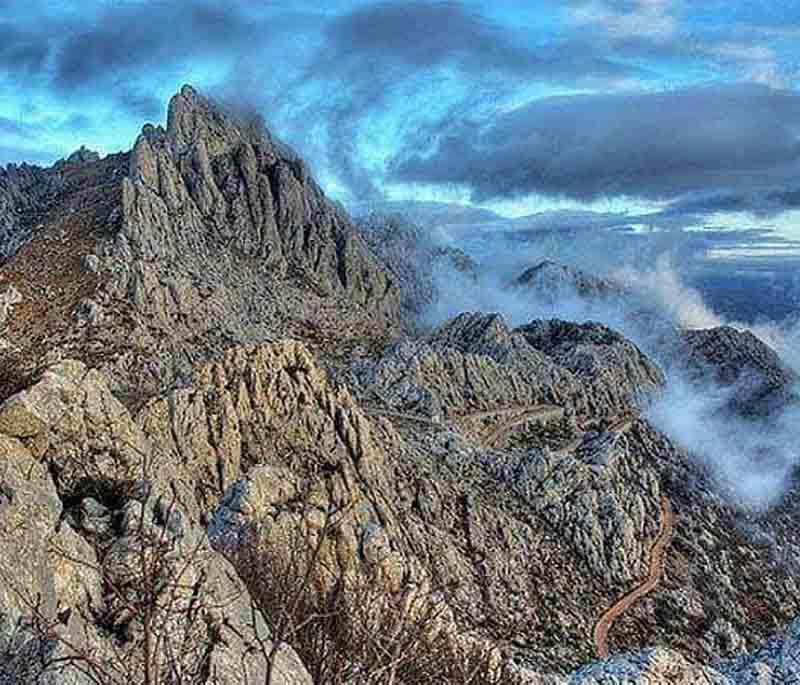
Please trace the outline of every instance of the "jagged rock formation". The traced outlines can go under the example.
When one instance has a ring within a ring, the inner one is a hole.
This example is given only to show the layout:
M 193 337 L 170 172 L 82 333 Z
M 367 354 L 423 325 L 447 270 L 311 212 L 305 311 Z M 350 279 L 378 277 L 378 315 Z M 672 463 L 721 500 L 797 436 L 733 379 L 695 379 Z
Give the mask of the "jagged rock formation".
M 776 352 L 770 348 L 749 331 L 743 331 L 727 326 L 708 329 L 684 331 L 681 336 L 681 359 L 688 369 L 692 380 L 697 383 L 709 382 L 732 389 L 733 393 L 727 404 L 729 409 L 747 416 L 766 417 L 784 408 L 791 402 L 796 401 L 795 389 L 799 379 L 780 359 Z
M 599 324 L 578 325 L 565 322 L 535 322 L 511 331 L 499 315 L 462 314 L 418 341 L 400 343 L 378 361 L 363 361 L 353 367 L 350 380 L 367 401 L 378 401 L 394 411 L 419 413 L 428 417 L 456 416 L 483 411 L 552 404 L 568 408 L 572 413 L 596 419 L 608 418 L 632 411 L 663 384 L 663 374 L 635 346 L 618 334 Z
M 166 480 L 152 477 L 159 471 L 158 454 L 120 402 L 113 397 L 101 375 L 77 362 L 64 362 L 48 370 L 34 386 L 8 400 L 0 408 L 0 541 L 4 551 L 0 565 L 4 646 L 0 640 L 0 672 L 5 682 L 137 682 L 142 674 L 140 642 L 144 637 L 143 615 L 136 612 L 146 581 L 156 588 L 160 609 L 153 619 L 174 637 L 170 653 L 162 642 L 159 666 L 166 671 L 177 667 L 185 678 L 199 678 L 202 672 L 213 673 L 218 683 L 263 682 L 267 656 L 253 647 L 269 634 L 260 616 L 251 612 L 250 596 L 224 559 L 210 550 L 202 529 L 186 515 L 168 489 Z M 278 682 L 296 685 L 310 682 L 301 664 L 288 649 L 278 653 Z M 142 549 L 154 555 L 153 539 L 169 550 L 161 565 L 145 567 L 141 561 Z M 49 627 L 28 623 L 32 614 Z M 102 665 L 95 672 L 87 666 L 93 660 Z M 74 659 L 60 665 L 56 658 Z M 48 633 L 57 630 L 58 640 Z
M 45 215 L 53 206 L 56 200 L 66 187 L 76 182 L 76 176 L 80 176 L 80 168 L 87 164 L 100 162 L 99 154 L 82 147 L 65 159 L 58 162 L 48 169 L 26 164 L 10 164 L 5 167 L 0 167 L 0 265 L 7 261 L 27 243 L 38 230 L 44 227 Z
M 10 164 L 6 167 L 0 167 L 0 265 L 20 248 L 30 237 L 36 227 L 36 220 L 47 207 L 52 199 L 59 190 L 61 185 L 60 174 L 25 164 L 19 165 Z
M 711 666 L 703 666 L 689 662 L 680 653 L 664 648 L 649 649 L 635 654 L 627 654 L 590 665 L 578 670 L 569 681 L 570 685 L 621 685 L 631 683 L 678 683 L 688 685 L 753 685 L 791 683 L 797 676 L 800 657 L 800 625 L 794 621 L 783 634 L 772 639 L 756 653 L 733 660 L 720 662 Z
M 85 147 L 86 146 L 81 146 L 80 148 L 71 154 L 65 159 L 55 165 L 57 168 L 72 164 L 82 164 L 98 162 L 101 158 L 100 154 Z
M 119 347 L 125 343 L 111 341 L 120 329 L 109 329 L 105 339 L 92 343 L 86 340 L 86 332 L 77 328 L 74 315 L 81 303 L 92 300 L 101 283 L 97 270 L 88 268 L 95 250 L 112 233 L 119 214 L 119 184 L 127 159 L 127 155 L 112 155 L 96 163 L 64 164 L 45 173 L 47 179 L 58 178 L 57 192 L 48 193 L 48 202 L 33 215 L 36 231 L 28 231 L 25 223 L 15 225 L 11 242 L 19 247 L 2 267 L 2 289 L 15 288 L 21 299 L 7 317 L 2 335 L 6 343 L 0 351 L 0 397 L 5 397 L 29 383 L 47 355 L 51 363 L 61 353 L 71 350 L 94 365 L 99 364 L 101 356 L 110 351 L 110 346 Z
M 588 299 L 599 298 L 608 298 L 622 295 L 624 291 L 619 285 L 611 281 L 595 277 L 582 271 L 573 269 L 568 266 L 546 260 L 527 269 L 513 281 L 513 285 L 530 290 L 538 300 L 552 305 L 565 297 L 571 297 L 575 296 Z
M 170 103 L 167 128 L 145 126 L 131 153 L 96 162 L 86 154 L 51 203 L 53 220 L 7 265 L 7 278 L 21 290 L 27 308 L 9 322 L 8 337 L 19 353 L 5 366 L 32 366 L 41 359 L 41 338 L 47 330 L 49 345 L 96 364 L 101 355 L 118 389 L 135 401 L 191 373 L 193 364 L 236 342 L 253 342 L 292 334 L 315 340 L 342 354 L 366 338 L 377 344 L 398 328 L 399 296 L 390 278 L 384 274 L 343 212 L 326 198 L 297 157 L 255 124 L 239 123 L 187 86 Z M 76 315 L 86 324 L 77 335 L 74 324 L 60 340 L 53 334 L 59 320 L 71 323 Z

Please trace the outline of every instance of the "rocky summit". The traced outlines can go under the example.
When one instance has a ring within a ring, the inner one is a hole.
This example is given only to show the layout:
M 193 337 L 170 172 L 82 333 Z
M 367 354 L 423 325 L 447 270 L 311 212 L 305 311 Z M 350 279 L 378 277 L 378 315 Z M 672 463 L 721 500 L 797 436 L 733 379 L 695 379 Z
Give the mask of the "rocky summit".
M 129 152 L 102 157 L 83 148 L 48 169 L 24 165 L 0 169 L 0 649 L 0 683 L 310 683 L 743 684 L 789 683 L 800 676 L 800 542 L 796 487 L 766 512 L 730 500 L 707 462 L 651 418 L 650 409 L 669 393 L 668 359 L 680 358 L 687 383 L 728 388 L 722 412 L 762 430 L 776 413 L 796 405 L 796 377 L 770 348 L 750 334 L 729 328 L 671 332 L 661 347 L 644 346 L 602 322 L 537 319 L 514 324 L 495 313 L 468 312 L 434 323 L 423 314 L 440 295 L 441 265 L 479 283 L 481 267 L 457 249 L 433 245 L 424 231 L 400 218 L 373 215 L 356 223 L 323 193 L 300 158 L 256 121 L 243 120 L 186 85 L 170 102 L 165 126 L 146 125 Z M 550 306 L 564 294 L 623 307 L 620 286 L 548 261 L 533 265 L 507 284 L 516 297 L 541 298 Z

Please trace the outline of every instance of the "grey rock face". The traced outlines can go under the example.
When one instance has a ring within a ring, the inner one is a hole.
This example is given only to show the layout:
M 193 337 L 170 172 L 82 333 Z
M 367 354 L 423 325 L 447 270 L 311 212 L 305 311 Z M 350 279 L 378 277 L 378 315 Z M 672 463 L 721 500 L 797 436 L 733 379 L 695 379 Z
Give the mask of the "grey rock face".
M 564 298 L 576 296 L 589 299 L 615 297 L 623 294 L 622 288 L 613 282 L 595 277 L 565 265 L 546 260 L 526 270 L 514 280 L 514 285 L 531 291 L 539 301 L 553 304 Z
M 255 260 L 263 275 L 293 276 L 324 293 L 340 292 L 367 310 L 393 317 L 398 305 L 396 293 L 341 210 L 326 199 L 301 160 L 268 137 L 246 129 L 187 86 L 170 102 L 167 129 L 146 128 L 134 146 L 128 179 L 123 184 L 123 228 L 117 242 L 143 263 L 160 261 L 185 273 L 201 276 L 196 270 L 211 267 L 219 257 L 244 270 L 244 260 Z
M 160 562 L 150 566 L 149 580 L 158 596 L 156 621 L 173 650 L 160 652 L 159 668 L 176 667 L 194 682 L 204 682 L 201 673 L 214 674 L 214 683 L 263 683 L 267 666 L 266 654 L 258 648 L 259 637 L 269 649 L 269 631 L 245 588 L 227 562 L 208 547 L 203 530 L 185 514 L 167 478 L 159 478 L 161 458 L 122 405 L 112 396 L 100 374 L 76 362 L 66 361 L 47 371 L 38 383 L 0 405 L 0 539 L 4 554 L 0 556 L 0 674 L 8 683 L 97 682 L 76 667 L 57 661 L 86 649 L 107 669 L 107 682 L 124 677 L 130 682 L 140 682 L 142 651 L 136 647 L 143 631 L 142 616 L 130 608 L 140 606 L 144 584 L 142 558 L 159 553 Z M 277 682 L 292 685 L 306 685 L 311 681 L 295 654 L 288 647 L 277 654 Z M 28 622 L 38 613 L 42 620 L 52 621 L 59 637 L 48 640 Z M 129 641 L 116 642 L 124 634 Z
M 0 360 L 19 376 L 5 393 L 21 388 L 49 352 L 77 358 L 107 370 L 117 392 L 129 402 L 140 402 L 191 375 L 194 365 L 216 357 L 229 346 L 294 336 L 309 340 L 345 359 L 357 344 L 381 345 L 401 328 L 399 291 L 342 210 L 325 197 L 300 158 L 258 126 L 239 121 L 187 86 L 170 103 L 166 127 L 145 126 L 131 153 L 98 160 L 86 151 L 48 171 L 11 167 L 0 179 L 0 208 L 5 184 L 14 203 L 6 213 L 18 225 L 16 205 L 29 203 L 31 212 L 47 222 L 27 251 L 8 265 L 9 280 L 24 294 L 29 313 L 26 319 L 11 317 L 10 327 L 27 331 L 20 350 Z M 48 197 L 48 214 L 17 188 L 30 185 Z M 61 179 L 57 194 L 44 192 L 41 175 Z M 57 323 L 66 320 L 80 322 L 82 330 Z M 19 239 L 5 251 L 10 255 L 21 243 Z
M 37 216 L 47 208 L 61 188 L 62 183 L 60 175 L 56 172 L 25 164 L 19 165 L 11 164 L 6 167 L 0 167 L 0 264 L 7 260 L 28 240 L 35 230 Z
M 66 158 L 66 163 L 71 164 L 82 164 L 100 161 L 100 154 L 83 146 L 81 147 Z
M 365 399 L 382 402 L 393 410 L 419 412 L 426 416 L 456 416 L 477 411 L 552 404 L 568 409 L 571 413 L 601 418 L 635 410 L 648 394 L 657 392 L 664 382 L 661 371 L 631 343 L 618 334 L 599 324 L 580 325 L 563 322 L 536 322 L 511 331 L 499 315 L 464 314 L 446 323 L 418 342 L 398 344 L 379 361 L 365 361 L 353 366 L 349 378 Z
M 666 649 L 649 649 L 642 652 L 622 655 L 586 666 L 573 673 L 568 681 L 570 685 L 592 685 L 596 683 L 635 685 L 670 683 L 721 685 L 775 685 L 794 682 L 800 675 L 800 624 L 795 620 L 784 633 L 775 637 L 754 653 L 734 660 L 717 662 L 711 665 L 699 665 L 688 660 L 679 653 Z
M 22 302 L 22 296 L 13 284 L 0 291 L 0 333 L 2 333 L 6 322 L 12 311 L 14 306 Z
M 168 464 L 183 464 L 191 474 L 208 473 L 200 482 L 250 470 L 240 480 L 222 480 L 200 497 L 210 503 L 223 486 L 228 488 L 209 525 L 213 545 L 226 554 L 243 575 L 269 564 L 272 554 L 311 544 L 301 531 L 318 531 L 330 506 L 345 508 L 335 536 L 321 549 L 323 583 L 337 576 L 365 575 L 389 591 L 405 583 L 448 578 L 460 587 L 452 601 L 462 617 L 461 629 L 474 629 L 481 624 L 502 625 L 549 661 L 566 658 L 568 640 L 559 648 L 559 636 L 589 633 L 590 627 L 566 608 L 573 602 L 592 602 L 609 587 L 630 585 L 642 572 L 648 541 L 655 533 L 659 485 L 641 457 L 630 454 L 623 440 L 598 441 L 575 457 L 538 451 L 508 459 L 488 455 L 451 433 L 401 438 L 386 420 L 368 418 L 345 390 L 337 390 L 302 345 L 283 343 L 235 351 L 198 374 L 196 385 L 145 405 L 138 418 L 144 430 L 169 452 Z M 586 596 L 576 600 L 568 591 L 576 565 L 589 570 Z M 538 612 L 546 605 L 552 619 L 545 623 Z M 543 588 L 536 579 L 547 575 L 549 584 Z M 259 596 L 259 579 L 250 588 Z M 527 515 L 518 511 L 522 499 Z M 505 534 L 497 534 L 498 520 Z
M 784 633 L 773 638 L 762 648 L 753 654 L 719 665 L 720 670 L 736 685 L 770 685 L 774 683 L 790 683 L 800 678 L 800 621 L 794 621 Z
M 733 685 L 733 681 L 729 680 L 712 668 L 689 663 L 681 654 L 665 649 L 652 649 L 639 653 L 625 655 L 593 664 L 577 671 L 568 681 L 570 685 L 650 685 L 673 683 L 677 685 Z
M 685 331 L 681 333 L 682 353 L 681 358 L 689 369 L 691 377 L 697 382 L 709 380 L 716 384 L 733 388 L 733 394 L 728 407 L 733 411 L 749 416 L 765 417 L 796 399 L 797 376 L 782 363 L 777 353 L 751 333 L 725 326 L 710 329 Z
M 641 405 L 648 395 L 664 385 L 664 376 L 660 369 L 634 345 L 620 334 L 601 324 L 594 323 L 578 324 L 556 320 L 534 322 L 518 330 L 529 344 L 572 373 L 587 394 L 588 414 L 594 416 L 608 412 L 607 406 L 618 412 Z

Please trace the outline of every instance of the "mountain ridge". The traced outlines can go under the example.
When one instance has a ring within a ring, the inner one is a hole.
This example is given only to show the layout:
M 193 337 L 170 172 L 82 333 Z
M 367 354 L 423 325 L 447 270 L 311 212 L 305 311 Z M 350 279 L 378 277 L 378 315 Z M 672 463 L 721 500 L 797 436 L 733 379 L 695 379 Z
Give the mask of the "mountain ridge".
M 197 575 L 221 579 L 201 611 L 210 632 L 199 635 L 229 682 L 248 682 L 236 658 L 255 654 L 242 639 L 250 598 L 276 636 L 269 572 L 295 548 L 321 561 L 308 575 L 321 596 L 350 584 L 362 593 L 339 595 L 345 615 L 367 622 L 357 600 L 374 591 L 391 603 L 413 599 L 441 606 L 441 630 L 453 644 L 509 666 L 519 684 L 688 682 L 751 683 L 758 673 L 784 674 L 800 640 L 798 574 L 790 560 L 800 557 L 794 489 L 769 513 L 750 512 L 725 499 L 704 463 L 656 427 L 649 410 L 666 391 L 666 370 L 641 347 L 606 324 L 545 318 L 512 325 L 500 315 L 469 311 L 426 326 L 414 321 L 438 295 L 426 259 L 478 278 L 479 267 L 456 251 L 437 253 L 412 226 L 354 223 L 324 195 L 300 159 L 256 123 L 240 121 L 187 85 L 170 102 L 165 127 L 146 124 L 131 151 L 99 159 L 84 149 L 49 170 L 17 169 L 0 173 L 0 214 L 6 224 L 8 258 L 0 264 L 0 464 L 0 544 L 14 552 L 0 561 L 0 574 L 11 575 L 20 563 L 34 588 L 42 585 L 48 617 L 72 609 L 66 630 L 84 632 L 103 654 L 134 648 L 142 629 L 109 588 L 132 573 L 144 543 L 131 524 L 138 514 Z M 736 385 L 726 366 L 735 348 L 764 382 L 732 409 L 760 409 L 762 397 L 782 401 L 795 381 L 761 343 L 723 329 L 691 334 L 675 329 L 670 340 L 689 361 Z M 659 584 L 618 617 L 608 637 L 610 657 L 595 663 L 593 630 L 602 612 L 646 578 L 665 497 L 677 516 Z M 568 267 L 544 263 L 532 266 L 511 289 L 521 297 L 555 296 L 605 297 L 614 287 Z M 302 640 L 289 640 L 280 657 L 282 683 L 312 683 L 315 655 Z M 31 608 L 16 596 L 0 593 L 0 610 L 22 621 Z M 92 572 L 84 577 L 46 550 L 65 547 Z M 216 611 L 227 573 L 243 601 Z M 227 621 L 233 628 L 220 643 L 209 636 Z M 19 662 L 3 660 L 5 627 L 0 630 L 0 671 Z M 203 562 L 188 556 L 189 542 L 201 545 Z M 255 655 L 253 666 L 262 683 L 266 663 Z M 309 623 L 322 635 L 331 626 Z M 59 682 L 45 672 L 37 682 Z M 29 516 L 30 531 L 15 525 Z

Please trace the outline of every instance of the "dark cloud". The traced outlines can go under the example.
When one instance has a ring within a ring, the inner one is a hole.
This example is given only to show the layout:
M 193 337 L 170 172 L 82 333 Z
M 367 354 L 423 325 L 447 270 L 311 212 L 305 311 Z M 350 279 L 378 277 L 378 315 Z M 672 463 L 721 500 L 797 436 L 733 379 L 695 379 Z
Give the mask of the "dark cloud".
M 133 117 L 150 119 L 163 113 L 163 103 L 148 90 L 164 78 L 186 81 L 195 70 L 244 57 L 256 62 L 274 35 L 264 26 L 264 20 L 250 15 L 246 4 L 237 2 L 217 3 L 210 0 L 191 0 L 179 3 L 158 0 L 132 3 L 85 3 L 79 16 L 53 4 L 42 15 L 28 16 L 22 13 L 15 24 L 0 21 L 0 68 L 25 91 L 32 77 L 52 95 L 65 99 L 86 96 L 96 101 L 100 93 Z
M 478 199 L 536 192 L 584 199 L 624 194 L 650 198 L 680 199 L 673 216 L 712 212 L 714 207 L 749 207 L 765 214 L 798 204 L 793 184 L 780 186 L 795 166 L 796 98 L 761 89 L 718 88 L 659 95 L 592 96 L 545 100 L 502 115 L 531 85 L 607 90 L 636 79 L 659 84 L 659 68 L 679 72 L 684 60 L 734 60 L 768 60 L 756 45 L 733 44 L 724 30 L 710 29 L 692 37 L 678 19 L 695 8 L 689 4 L 643 0 L 539 1 L 519 11 L 486 3 L 402 1 L 375 2 L 337 1 L 318 11 L 297 11 L 297 3 L 199 0 L 115 2 L 88 0 L 84 3 L 12 3 L 0 23 L 0 68 L 5 84 L 19 84 L 20 99 L 38 100 L 54 112 L 112 108 L 116 127 L 163 117 L 164 104 L 159 95 L 169 86 L 196 80 L 235 103 L 254 107 L 327 177 L 332 176 L 358 200 L 380 200 L 386 180 L 456 183 L 471 187 Z M 785 17 L 754 4 L 752 24 L 780 26 Z M 568 23 L 582 5 L 589 6 L 597 17 Z M 47 111 L 41 121 L 60 133 L 63 129 Z M 208 83 L 228 67 L 229 84 Z M 387 176 L 385 157 L 395 155 Z
M 164 67 L 179 59 L 197 59 L 217 53 L 228 53 L 243 49 L 249 38 L 254 38 L 254 26 L 233 3 L 194 2 L 188 3 L 158 2 L 112 5 L 86 27 L 73 27 L 57 54 L 54 70 L 54 85 L 67 91 L 93 87 L 100 83 L 112 82 L 129 73 L 144 76 L 142 70 L 154 67 Z
M 0 21 L 0 64 L 9 71 L 27 75 L 39 71 L 44 68 L 50 54 L 50 41 L 45 39 L 37 32 L 6 21 Z
M 552 83 L 598 83 L 633 76 L 641 70 L 591 53 L 562 49 L 561 44 L 535 39 L 488 19 L 486 15 L 459 2 L 400 2 L 394 1 L 362 6 L 330 19 L 322 28 L 322 43 L 302 74 L 287 90 L 300 94 L 303 102 L 286 121 L 292 130 L 307 133 L 309 120 L 321 122 L 321 149 L 326 165 L 358 200 L 375 200 L 381 196 L 380 170 L 366 163 L 359 149 L 360 137 L 373 120 L 389 112 L 405 92 L 414 97 L 429 97 L 437 104 L 443 98 L 455 99 L 455 106 L 464 111 L 487 111 L 525 84 L 537 81 Z M 402 133 L 406 126 L 413 130 L 432 115 L 427 107 L 392 122 L 393 134 Z M 472 83 L 469 93 L 442 92 L 442 81 Z
M 753 189 L 744 188 L 736 190 L 713 193 L 701 193 L 691 194 L 671 204 L 668 213 L 676 215 L 691 213 L 702 215 L 719 212 L 745 212 L 761 218 L 769 218 L 787 210 L 800 208 L 800 187 L 796 186 L 797 181 L 787 176 L 781 188 L 766 189 L 757 187 Z
M 751 192 L 781 187 L 797 176 L 800 153 L 800 95 L 753 85 L 732 85 L 652 93 L 545 98 L 488 122 L 443 120 L 436 133 L 439 143 L 429 156 L 418 154 L 415 140 L 395 159 L 392 177 L 400 181 L 467 185 L 476 199 L 481 200 L 533 193 L 590 200 L 606 196 L 626 196 L 653 199 L 674 199 L 690 192 L 715 191 L 721 194 L 745 187 Z
M 325 31 L 326 40 L 320 65 L 327 63 L 337 69 L 342 61 L 361 62 L 366 73 L 383 63 L 414 69 L 423 69 L 450 64 L 472 74 L 495 70 L 517 76 L 544 78 L 549 81 L 565 78 L 584 80 L 588 78 L 611 78 L 634 74 L 635 69 L 594 54 L 568 53 L 559 49 L 558 43 L 543 46 L 491 21 L 479 12 L 455 2 L 387 2 L 360 8 L 332 20 Z

